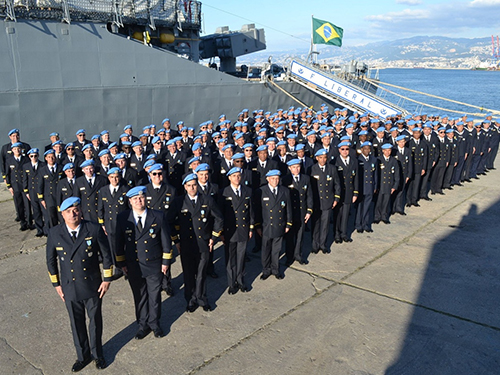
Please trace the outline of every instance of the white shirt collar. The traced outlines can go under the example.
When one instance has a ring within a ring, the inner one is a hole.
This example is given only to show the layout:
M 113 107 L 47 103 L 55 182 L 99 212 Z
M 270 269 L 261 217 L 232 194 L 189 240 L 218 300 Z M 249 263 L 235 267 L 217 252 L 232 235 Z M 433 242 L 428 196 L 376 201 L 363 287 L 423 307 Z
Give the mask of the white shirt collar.
M 75 232 L 76 230 L 76 237 L 78 237 L 80 229 L 81 229 L 81 224 L 75 229 L 71 229 L 70 227 L 65 224 L 68 231 L 70 235 L 70 237 L 72 236 L 72 232 Z
M 141 222 L 143 226 L 146 221 L 147 213 L 147 207 L 144 212 L 140 215 L 133 210 L 132 211 L 134 218 L 136 224 L 137 224 L 139 215 L 141 218 Z

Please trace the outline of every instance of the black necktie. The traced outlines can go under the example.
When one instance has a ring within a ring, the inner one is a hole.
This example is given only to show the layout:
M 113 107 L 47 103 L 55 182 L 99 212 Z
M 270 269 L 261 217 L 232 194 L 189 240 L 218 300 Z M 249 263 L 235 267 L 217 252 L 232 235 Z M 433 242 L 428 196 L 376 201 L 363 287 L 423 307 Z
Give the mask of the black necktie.
M 37 170 L 37 166 L 35 165 L 34 164 L 33 168 L 36 173 Z
M 320 171 L 325 172 L 325 167 L 323 166 L 319 168 L 322 170 Z
M 191 200 L 192 202 L 193 207 L 195 207 L 196 203 L 196 200 L 194 199 Z
M 75 243 L 77 238 L 76 236 L 77 232 L 75 231 L 71 231 L 71 238 L 73 243 Z
M 114 188 L 112 191 L 112 197 L 114 198 L 117 192 L 117 188 Z
M 69 180 L 69 184 L 71 188 L 72 190 L 73 188 L 73 180 Z
M 92 181 L 90 178 L 88 181 L 90 188 L 94 187 L 93 186 Z
M 143 226 L 141 221 L 141 217 L 139 216 L 137 219 L 137 229 L 139 233 L 143 231 Z
M 299 182 L 299 176 L 295 176 L 295 180 L 298 185 Z
M 277 194 L 277 189 L 275 188 L 273 188 L 273 194 L 275 198 Z
M 238 188 L 236 191 L 236 195 L 239 199 L 240 195 L 240 191 Z
M 56 168 L 52 167 L 50 169 L 52 175 L 54 175 L 55 171 L 55 169 Z

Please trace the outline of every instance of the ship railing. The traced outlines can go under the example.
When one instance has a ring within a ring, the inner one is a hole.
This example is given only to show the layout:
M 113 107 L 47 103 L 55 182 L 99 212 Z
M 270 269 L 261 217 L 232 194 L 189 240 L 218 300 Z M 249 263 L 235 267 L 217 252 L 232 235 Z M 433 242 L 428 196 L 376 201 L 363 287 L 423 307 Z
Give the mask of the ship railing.
M 201 2 L 185 0 L 0 0 L 0 15 L 9 20 L 24 19 L 34 19 L 61 20 L 68 23 L 72 21 L 81 22 L 112 22 L 118 25 L 123 24 L 131 24 L 150 25 L 153 29 L 157 26 L 174 26 L 201 29 Z

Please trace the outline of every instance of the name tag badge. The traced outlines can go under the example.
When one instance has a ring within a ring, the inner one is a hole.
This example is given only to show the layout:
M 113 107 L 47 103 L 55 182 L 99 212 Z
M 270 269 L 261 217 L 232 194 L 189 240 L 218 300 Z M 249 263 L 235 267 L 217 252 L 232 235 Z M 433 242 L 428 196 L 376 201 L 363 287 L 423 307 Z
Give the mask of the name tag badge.
M 228 201 L 232 200 L 232 197 L 226 197 L 226 200 L 230 200 Z
M 188 211 L 188 209 L 185 209 L 181 210 L 181 213 L 187 213 Z
M 263 200 L 264 201 L 269 201 L 269 198 L 268 197 L 264 197 Z

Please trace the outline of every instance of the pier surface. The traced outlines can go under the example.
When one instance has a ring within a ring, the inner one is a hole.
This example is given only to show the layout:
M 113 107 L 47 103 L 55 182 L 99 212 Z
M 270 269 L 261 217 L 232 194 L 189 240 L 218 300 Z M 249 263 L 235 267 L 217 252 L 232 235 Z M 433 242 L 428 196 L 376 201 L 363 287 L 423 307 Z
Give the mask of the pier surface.
M 172 265 L 174 296 L 162 295 L 162 327 L 167 336 L 157 339 L 151 334 L 142 341 L 134 340 L 136 329 L 132 296 L 128 283 L 123 278 L 113 282 L 103 304 L 104 326 L 104 353 L 109 368 L 99 372 L 92 363 L 81 374 L 361 374 L 499 374 L 500 357 L 500 170 L 495 170 L 478 180 L 446 192 L 445 196 L 432 196 L 433 202 L 422 201 L 420 207 L 407 209 L 407 216 L 392 216 L 390 225 L 382 224 L 374 225 L 374 233 L 353 234 L 353 243 L 331 245 L 331 254 L 310 254 L 308 266 L 295 264 L 284 270 L 285 280 L 260 280 L 260 254 L 250 254 L 246 279 L 251 292 L 228 295 L 224 267 L 223 249 L 219 246 L 215 254 L 218 279 L 208 279 L 208 297 L 215 311 L 205 313 L 201 308 L 191 314 L 185 312 L 180 259 Z M 2 184 L 0 199 L 0 374 L 50 374 L 69 373 L 76 358 L 66 308 L 50 283 L 45 262 L 45 239 L 35 239 L 35 231 L 20 232 L 10 195 Z M 306 233 L 305 246 L 310 250 L 310 233 Z

